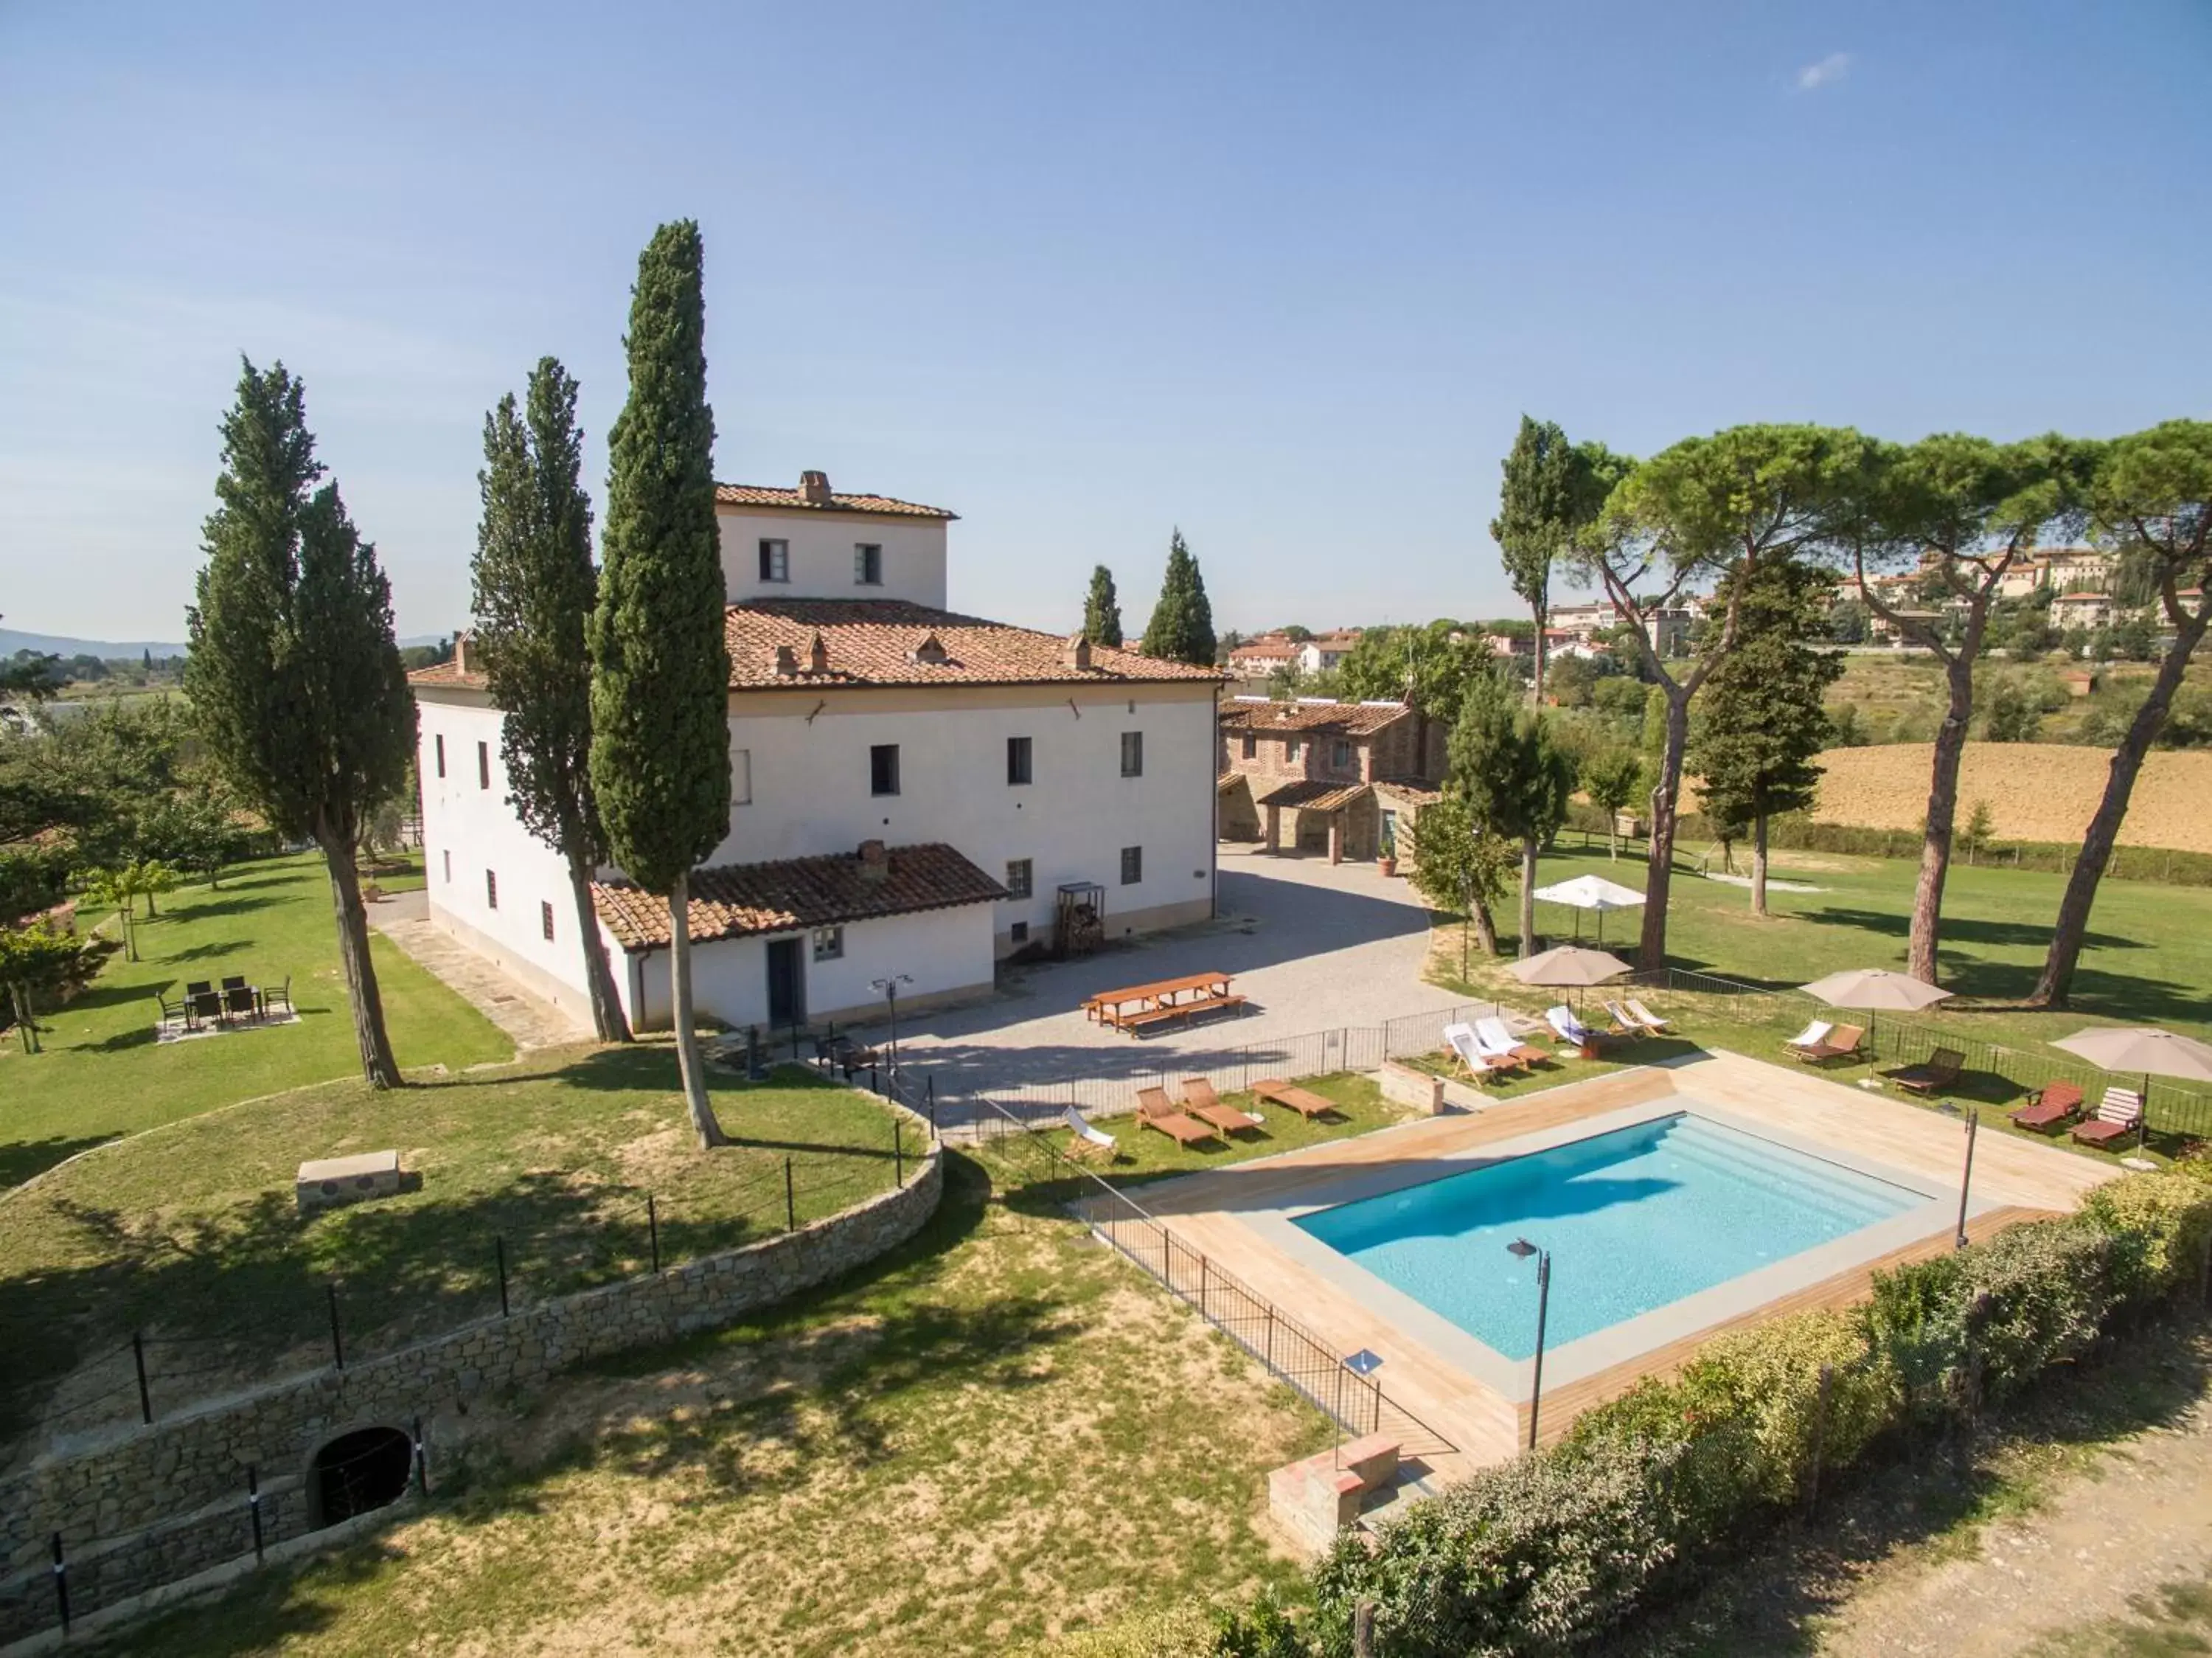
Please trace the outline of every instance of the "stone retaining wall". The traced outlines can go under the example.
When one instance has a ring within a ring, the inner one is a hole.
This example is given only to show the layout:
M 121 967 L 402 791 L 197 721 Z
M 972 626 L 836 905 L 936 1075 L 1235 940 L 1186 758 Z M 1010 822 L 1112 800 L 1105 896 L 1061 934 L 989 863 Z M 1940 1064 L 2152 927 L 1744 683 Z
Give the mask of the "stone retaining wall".
M 40 1459 L 0 1486 L 0 1642 L 30 1632 L 11 1616 L 20 1604 L 49 1617 L 51 1596 L 18 1594 L 21 1579 L 44 1572 L 52 1533 L 86 1551 L 171 1524 L 180 1539 L 175 1571 L 160 1547 L 141 1548 L 148 1570 L 131 1574 L 137 1588 L 206 1564 L 181 1539 L 202 1534 L 186 1518 L 211 1505 L 241 1504 L 246 1466 L 258 1466 L 264 1488 L 304 1476 L 317 1449 L 337 1435 L 368 1425 L 405 1427 L 419 1415 L 434 1458 L 441 1421 L 465 1413 L 469 1400 L 483 1393 L 532 1388 L 567 1367 L 615 1351 L 659 1344 L 712 1327 L 842 1275 L 912 1237 L 936 1210 L 943 1185 L 942 1150 L 933 1146 L 905 1186 L 789 1234 L 636 1278 L 515 1309 L 379 1358 L 301 1376 L 131 1429 L 100 1448 Z

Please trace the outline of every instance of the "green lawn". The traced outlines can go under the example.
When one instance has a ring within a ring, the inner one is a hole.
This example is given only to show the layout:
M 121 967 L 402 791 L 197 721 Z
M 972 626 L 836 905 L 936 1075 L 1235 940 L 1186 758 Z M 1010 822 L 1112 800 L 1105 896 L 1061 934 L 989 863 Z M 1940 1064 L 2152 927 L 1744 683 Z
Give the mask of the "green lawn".
M 162 898 L 158 918 L 137 923 L 138 962 L 113 954 L 86 995 L 41 1015 L 46 1051 L 25 1055 L 11 1035 L 0 1047 L 0 1191 L 93 1144 L 234 1101 L 358 1071 L 358 1053 L 338 960 L 328 884 L 319 856 L 306 856 L 253 864 L 224 877 L 219 888 L 195 886 Z M 512 1058 L 513 1045 L 486 1018 L 379 936 L 372 945 L 388 1028 L 401 1065 L 412 1070 L 440 1064 L 452 1070 Z M 289 977 L 300 1022 L 166 1045 L 155 1041 L 157 991 L 175 1001 L 185 982 L 235 975 L 272 985 Z
M 2043 960 L 2064 878 L 2056 875 L 1955 866 L 1948 881 L 1940 956 L 1942 982 L 1964 1005 L 1912 1015 L 1917 1023 L 1954 1026 L 1966 1034 L 2028 1048 L 2097 1023 L 2154 1023 L 2212 1038 L 2212 889 L 2112 881 L 2102 883 L 2070 1012 L 2028 1012 L 2010 1005 L 2030 992 Z M 1672 887 L 1668 941 L 1673 965 L 1764 986 L 1793 986 L 1844 967 L 1903 967 L 1917 866 L 1910 862 L 1811 853 L 1777 853 L 1774 875 L 1822 888 L 1815 893 L 1771 892 L 1769 919 L 1749 913 L 1749 891 L 1677 868 Z M 1602 851 L 1545 856 L 1539 873 L 1544 885 L 1592 872 L 1640 890 L 1646 875 L 1641 860 L 1610 863 Z M 1634 956 L 1640 911 L 1606 917 L 1606 948 Z M 1526 1003 L 1539 994 L 1483 966 L 1478 953 L 1470 984 L 1483 995 L 1510 984 L 1508 1000 Z M 1573 911 L 1540 903 L 1536 920 L 1546 943 L 1568 942 L 1576 929 Z M 1511 899 L 1498 907 L 1502 947 L 1510 956 L 1517 936 Z M 1438 964 L 1456 969 L 1456 925 L 1440 936 Z M 1595 920 L 1581 917 L 1583 942 L 1592 942 Z
M 893 1119 L 877 1101 L 799 1067 L 783 1067 L 763 1086 L 715 1076 L 717 1112 L 738 1145 L 702 1155 L 690 1137 L 670 1048 L 652 1043 L 629 1049 L 544 1050 L 519 1064 L 380 1094 L 356 1080 L 301 1089 L 180 1122 L 84 1157 L 29 1190 L 0 1199 L 0 1348 L 16 1411 L 72 1407 L 129 1375 L 129 1358 L 98 1362 L 54 1396 L 46 1385 L 146 1332 L 157 1402 L 173 1375 L 170 1402 L 327 1353 L 328 1284 L 337 1282 L 349 1351 L 369 1352 L 498 1308 L 496 1248 L 503 1244 L 511 1295 L 518 1303 L 643 1271 L 651 1248 L 645 1197 L 653 1195 L 664 1265 L 781 1230 L 787 1222 L 785 1161 L 801 1223 L 890 1186 L 895 1177 Z M 293 1173 L 304 1158 L 398 1148 L 414 1188 L 398 1197 L 302 1218 L 293 1200 Z

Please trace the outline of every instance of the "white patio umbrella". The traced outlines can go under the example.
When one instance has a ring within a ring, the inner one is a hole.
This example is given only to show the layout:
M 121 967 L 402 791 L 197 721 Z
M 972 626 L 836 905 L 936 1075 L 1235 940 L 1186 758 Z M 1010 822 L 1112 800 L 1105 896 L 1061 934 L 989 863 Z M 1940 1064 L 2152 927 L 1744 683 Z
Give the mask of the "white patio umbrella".
M 2143 1125 L 2136 1143 L 2140 1148 L 2147 1131 L 2150 1079 L 2153 1075 L 2212 1082 L 2212 1044 L 2156 1027 L 2094 1027 L 2051 1045 L 2081 1057 L 2108 1072 L 2142 1075 Z
M 1832 973 L 1801 987 L 1802 991 L 1832 1007 L 1857 1010 L 1917 1011 L 1954 994 L 1903 973 L 1884 969 L 1859 969 Z M 1869 1019 L 1869 1035 L 1875 1022 Z
M 1597 912 L 1599 918 L 1598 939 L 1602 942 L 1603 916 L 1609 911 L 1644 905 L 1646 895 L 1595 875 L 1586 875 L 1534 890 L 1534 899 Z
M 1511 965 L 1510 971 L 1523 983 L 1539 986 L 1577 988 L 1600 984 L 1630 971 L 1629 965 L 1608 953 L 1571 945 L 1556 947 Z

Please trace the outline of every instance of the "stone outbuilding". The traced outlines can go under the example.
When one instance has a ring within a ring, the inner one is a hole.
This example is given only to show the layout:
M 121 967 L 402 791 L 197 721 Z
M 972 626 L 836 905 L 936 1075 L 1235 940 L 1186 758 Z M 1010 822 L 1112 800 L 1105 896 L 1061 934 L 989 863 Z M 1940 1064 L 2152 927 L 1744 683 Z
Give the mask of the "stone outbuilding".
M 1286 703 L 1241 696 L 1222 704 L 1218 831 L 1224 839 L 1261 842 L 1271 854 L 1287 850 L 1362 861 L 1395 855 L 1401 835 L 1421 805 L 1433 800 L 1444 763 L 1445 728 L 1401 701 L 1347 703 L 1311 698 Z M 1290 845 L 1283 842 L 1286 815 Z

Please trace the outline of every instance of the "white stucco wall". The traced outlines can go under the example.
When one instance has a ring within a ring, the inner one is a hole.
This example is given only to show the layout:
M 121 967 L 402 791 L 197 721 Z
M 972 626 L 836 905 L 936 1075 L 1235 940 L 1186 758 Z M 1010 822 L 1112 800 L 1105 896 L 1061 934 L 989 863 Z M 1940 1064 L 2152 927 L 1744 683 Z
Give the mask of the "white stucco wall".
M 732 808 L 732 833 L 710 860 L 717 863 L 761 861 L 852 850 L 869 838 L 896 844 L 945 841 L 1001 883 L 1011 859 L 1033 863 L 1033 897 L 997 904 L 994 923 L 1002 953 L 1012 948 L 1011 924 L 1028 921 L 1033 940 L 1049 937 L 1057 885 L 1082 879 L 1103 884 L 1109 936 L 1208 913 L 1214 868 L 1215 740 L 1212 686 L 1127 688 L 1035 686 L 922 695 L 884 692 L 740 693 L 731 722 L 732 747 L 748 753 L 751 802 Z M 900 747 L 901 793 L 886 798 L 871 795 L 870 748 L 886 742 Z M 1030 737 L 1033 783 L 1012 787 L 1006 783 L 1006 739 Z M 1121 776 L 1121 735 L 1144 733 L 1143 776 Z M 1120 881 L 1121 848 L 1141 846 L 1143 880 L 1127 886 Z
M 902 1003 L 989 987 L 994 966 L 988 905 L 975 905 L 846 924 L 842 960 L 813 961 L 811 934 L 799 935 L 807 1017 L 814 1024 L 880 1013 L 885 998 L 870 982 L 903 973 L 914 982 L 898 986 Z M 765 936 L 720 940 L 694 947 L 695 999 L 701 1009 L 738 1029 L 769 1023 Z M 668 955 L 664 950 L 642 955 L 622 992 L 632 1019 L 641 1028 L 666 1028 L 672 1021 Z M 635 1005 L 635 987 L 642 983 L 643 1009 Z
M 941 608 L 946 602 L 946 527 L 944 521 L 810 510 L 785 513 L 724 506 L 718 510 L 718 526 L 726 589 L 730 603 L 806 598 L 897 600 Z M 759 579 L 758 542 L 764 538 L 787 541 L 789 581 L 767 583 Z M 864 587 L 854 581 L 854 549 L 864 542 L 882 546 L 882 584 Z

